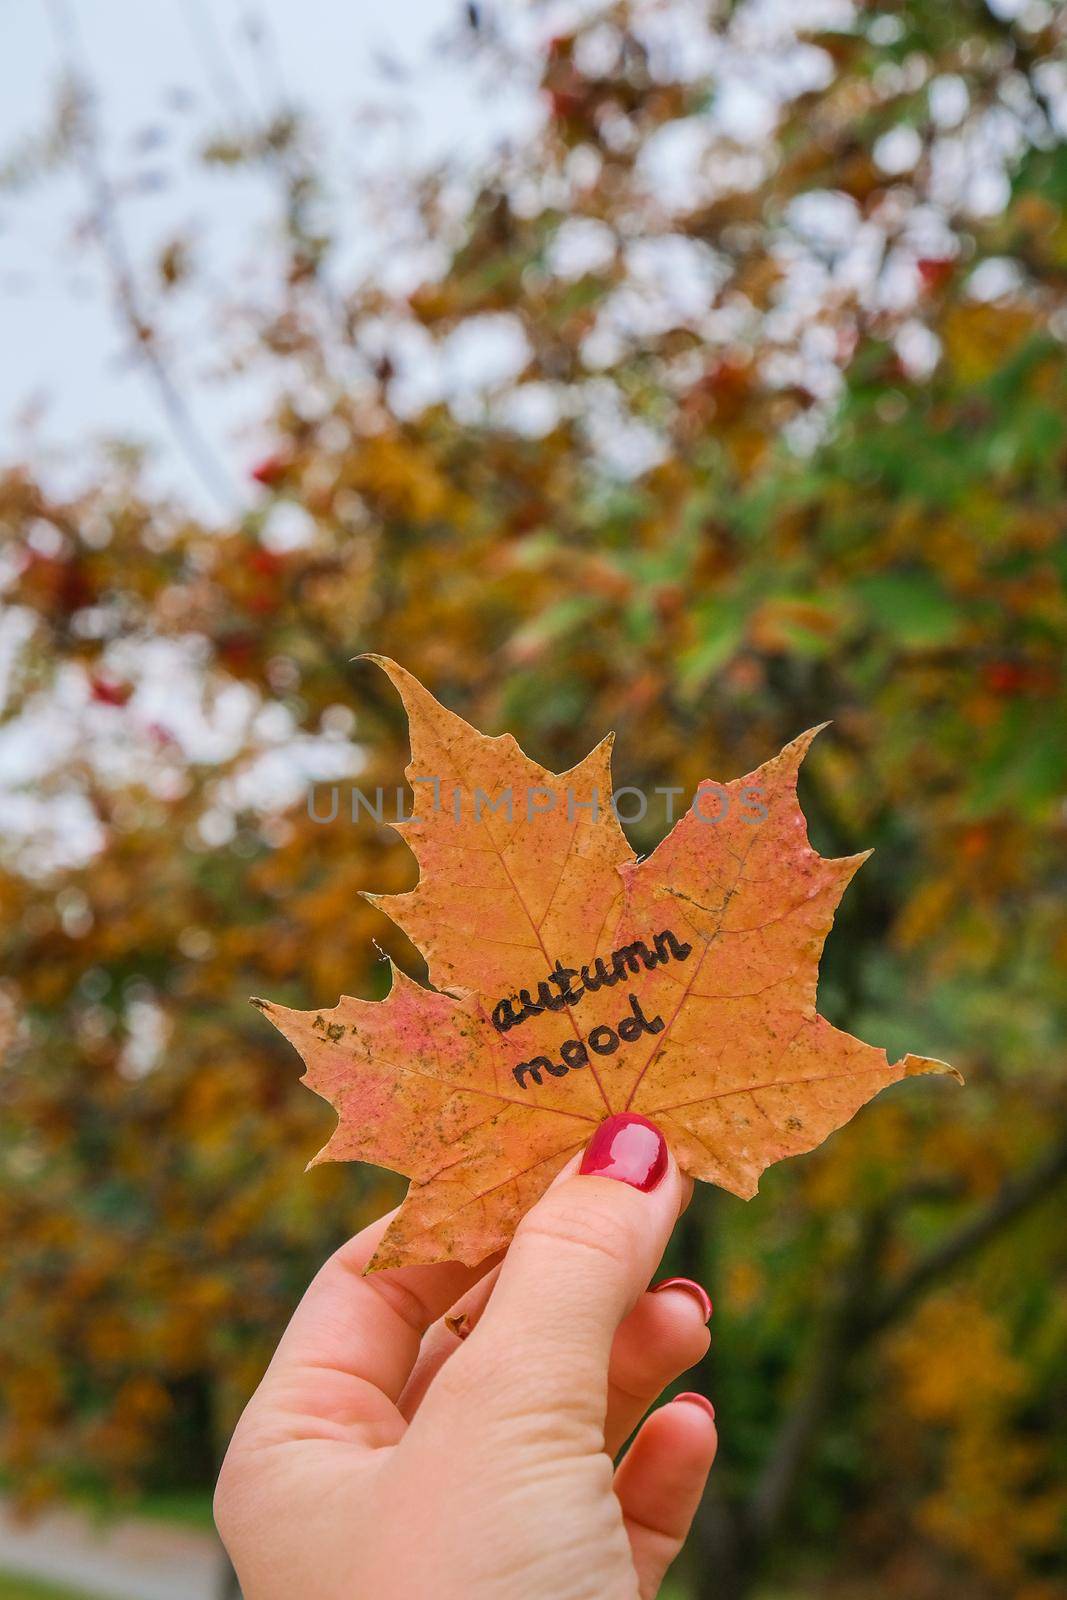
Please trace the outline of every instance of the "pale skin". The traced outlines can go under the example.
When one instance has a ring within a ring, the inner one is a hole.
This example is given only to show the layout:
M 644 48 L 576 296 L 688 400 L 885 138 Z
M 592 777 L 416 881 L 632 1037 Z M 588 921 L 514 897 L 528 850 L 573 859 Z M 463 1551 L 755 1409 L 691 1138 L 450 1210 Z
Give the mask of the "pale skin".
M 651 1600 L 684 1541 L 714 1457 L 717 1435 L 711 1411 L 694 1398 L 679 1398 L 650 1412 L 618 1467 L 613 1458 L 666 1387 L 704 1355 L 710 1339 L 698 1297 L 682 1286 L 647 1292 L 691 1187 L 671 1159 L 664 1177 L 650 1193 L 609 1177 L 577 1175 L 577 1157 L 524 1219 L 503 1261 L 487 1271 L 448 1264 L 362 1274 L 389 1219 L 374 1224 L 339 1250 L 312 1281 L 232 1439 L 216 1491 L 216 1520 L 248 1600 L 623 1600 Z

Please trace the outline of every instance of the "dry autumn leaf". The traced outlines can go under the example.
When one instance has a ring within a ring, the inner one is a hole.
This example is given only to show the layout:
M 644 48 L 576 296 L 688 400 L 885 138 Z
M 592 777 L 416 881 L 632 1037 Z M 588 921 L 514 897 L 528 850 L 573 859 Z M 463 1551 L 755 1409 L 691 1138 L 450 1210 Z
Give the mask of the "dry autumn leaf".
M 256 1001 L 306 1062 L 305 1082 L 337 1109 L 338 1127 L 315 1161 L 359 1159 L 409 1175 L 412 1184 L 371 1265 L 375 1268 L 456 1259 L 473 1265 L 508 1242 L 520 1218 L 606 1115 L 629 1110 L 659 1124 L 685 1172 L 749 1199 L 769 1164 L 815 1147 L 884 1087 L 909 1075 L 955 1069 L 913 1054 L 892 1065 L 883 1052 L 832 1027 L 815 1010 L 819 956 L 841 895 L 865 856 L 825 860 L 810 848 L 796 792 L 796 773 L 817 729 L 804 734 L 758 770 L 729 784 L 703 784 L 698 798 L 649 858 L 636 860 L 611 806 L 610 738 L 568 773 L 556 776 L 525 756 L 511 735 L 486 737 L 439 704 L 409 672 L 374 656 L 399 690 L 409 717 L 414 815 L 400 826 L 420 865 L 420 880 L 412 892 L 374 900 L 424 952 L 434 990 L 424 989 L 394 967 L 391 993 L 380 1003 L 344 997 L 334 1009 L 305 1012 Z

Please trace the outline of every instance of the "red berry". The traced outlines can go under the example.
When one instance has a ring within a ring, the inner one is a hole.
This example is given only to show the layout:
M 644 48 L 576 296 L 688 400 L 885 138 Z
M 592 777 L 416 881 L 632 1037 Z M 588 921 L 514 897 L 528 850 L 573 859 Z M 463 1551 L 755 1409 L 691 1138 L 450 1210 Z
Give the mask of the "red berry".
M 1028 675 L 1024 665 L 1005 660 L 990 662 L 985 666 L 983 675 L 985 686 L 991 693 L 1006 696 L 1018 695 L 1027 685 Z
M 258 574 L 265 577 L 276 577 L 284 568 L 284 559 L 274 552 L 258 546 L 248 555 L 248 565 Z
M 272 453 L 262 459 L 251 468 L 250 477 L 255 481 L 267 487 L 273 487 L 282 480 L 288 470 L 290 463 L 286 457 L 279 453 Z
M 124 707 L 133 693 L 131 686 L 119 684 L 107 679 L 93 675 L 90 680 L 91 698 L 96 702 L 115 707 Z
M 952 275 L 955 267 L 955 260 L 951 258 L 919 258 L 916 264 L 924 289 L 936 290 L 946 283 Z

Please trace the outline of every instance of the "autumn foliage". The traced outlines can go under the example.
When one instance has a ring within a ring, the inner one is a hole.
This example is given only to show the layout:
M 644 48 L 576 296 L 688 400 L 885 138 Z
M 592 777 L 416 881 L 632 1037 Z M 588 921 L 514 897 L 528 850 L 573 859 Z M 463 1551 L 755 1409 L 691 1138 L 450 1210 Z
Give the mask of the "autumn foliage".
M 5 1473 L 24 1496 L 208 1483 L 228 1428 L 313 1264 L 402 1191 L 376 1169 L 303 1164 L 331 1133 L 333 1114 L 299 1087 L 297 1058 L 246 1001 L 254 993 L 296 1010 L 385 996 L 388 963 L 426 983 L 419 952 L 361 893 L 408 894 L 417 874 L 405 843 L 364 811 L 350 821 L 348 788 L 403 790 L 408 737 L 393 694 L 359 652 L 388 653 L 481 730 L 513 733 L 545 769 L 564 772 L 614 728 L 617 784 L 692 792 L 706 775 L 748 773 L 806 728 L 832 717 L 799 781 L 813 845 L 826 858 L 875 851 L 845 897 L 820 970 L 819 1009 L 832 1025 L 899 1058 L 912 1047 L 961 1067 L 965 1094 L 925 1080 L 892 1089 L 819 1150 L 773 1168 L 752 1204 L 706 1190 L 682 1221 L 672 1266 L 710 1282 L 717 1305 L 712 1352 L 693 1382 L 715 1396 L 724 1445 L 679 1592 L 730 1600 L 769 1580 L 833 1596 L 1055 1600 L 1064 1562 L 1067 927 L 1064 892 L 1067 758 L 1067 150 L 1055 97 L 1063 15 L 1038 4 L 1017 17 L 958 2 L 857 9 L 854 25 L 789 41 L 795 68 L 760 139 L 744 138 L 715 111 L 738 64 L 765 48 L 748 6 L 723 8 L 695 65 L 673 49 L 663 19 L 690 7 L 616 6 L 544 51 L 541 134 L 500 159 L 457 224 L 442 182 L 421 191 L 422 223 L 447 265 L 411 292 L 337 288 L 328 238 L 309 224 L 313 148 L 295 121 L 226 151 L 225 162 L 271 162 L 286 203 L 284 283 L 256 326 L 278 393 L 270 452 L 248 466 L 250 509 L 212 526 L 151 495 L 136 463 L 112 453 L 81 492 L 58 496 L 28 464 L 0 477 L 3 595 L 17 626 L 6 730 L 62 719 L 66 735 L 18 773 L 35 809 L 9 830 L 0 878 L 3 1072 L 0 1435 Z M 404 400 L 404 348 L 429 364 L 459 334 L 505 321 L 523 361 L 474 406 Z M 518 70 L 495 31 L 466 26 L 498 74 Z M 668 831 L 652 810 L 626 830 L 642 856 Z M 336 821 L 316 822 L 306 794 L 339 785 Z M 968 173 L 991 171 L 981 204 Z

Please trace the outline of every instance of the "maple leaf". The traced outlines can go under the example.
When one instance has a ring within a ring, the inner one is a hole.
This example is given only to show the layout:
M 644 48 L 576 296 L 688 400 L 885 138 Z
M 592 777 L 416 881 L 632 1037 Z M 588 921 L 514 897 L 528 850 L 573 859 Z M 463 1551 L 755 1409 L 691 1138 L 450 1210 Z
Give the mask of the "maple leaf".
M 421 877 L 411 893 L 371 898 L 425 954 L 433 989 L 425 989 L 394 967 L 390 995 L 377 1003 L 344 996 L 333 1010 L 301 1011 L 256 1001 L 304 1057 L 306 1083 L 337 1109 L 337 1130 L 314 1161 L 359 1159 L 410 1177 L 407 1198 L 382 1239 L 371 1268 L 455 1259 L 474 1265 L 508 1242 L 521 1216 L 608 1114 L 630 1110 L 662 1128 L 684 1172 L 750 1199 L 769 1164 L 815 1147 L 885 1086 L 919 1072 L 958 1073 L 938 1060 L 908 1054 L 894 1065 L 883 1052 L 831 1026 L 815 1009 L 819 957 L 843 891 L 866 855 L 825 860 L 810 847 L 796 792 L 798 768 L 818 728 L 803 734 L 758 770 L 728 784 L 701 784 L 696 801 L 647 860 L 635 859 L 611 806 L 610 737 L 568 773 L 554 775 L 527 757 L 510 734 L 488 738 L 439 704 L 411 674 L 385 658 L 373 656 L 404 699 L 410 726 L 413 815 L 397 825 L 416 855 Z

